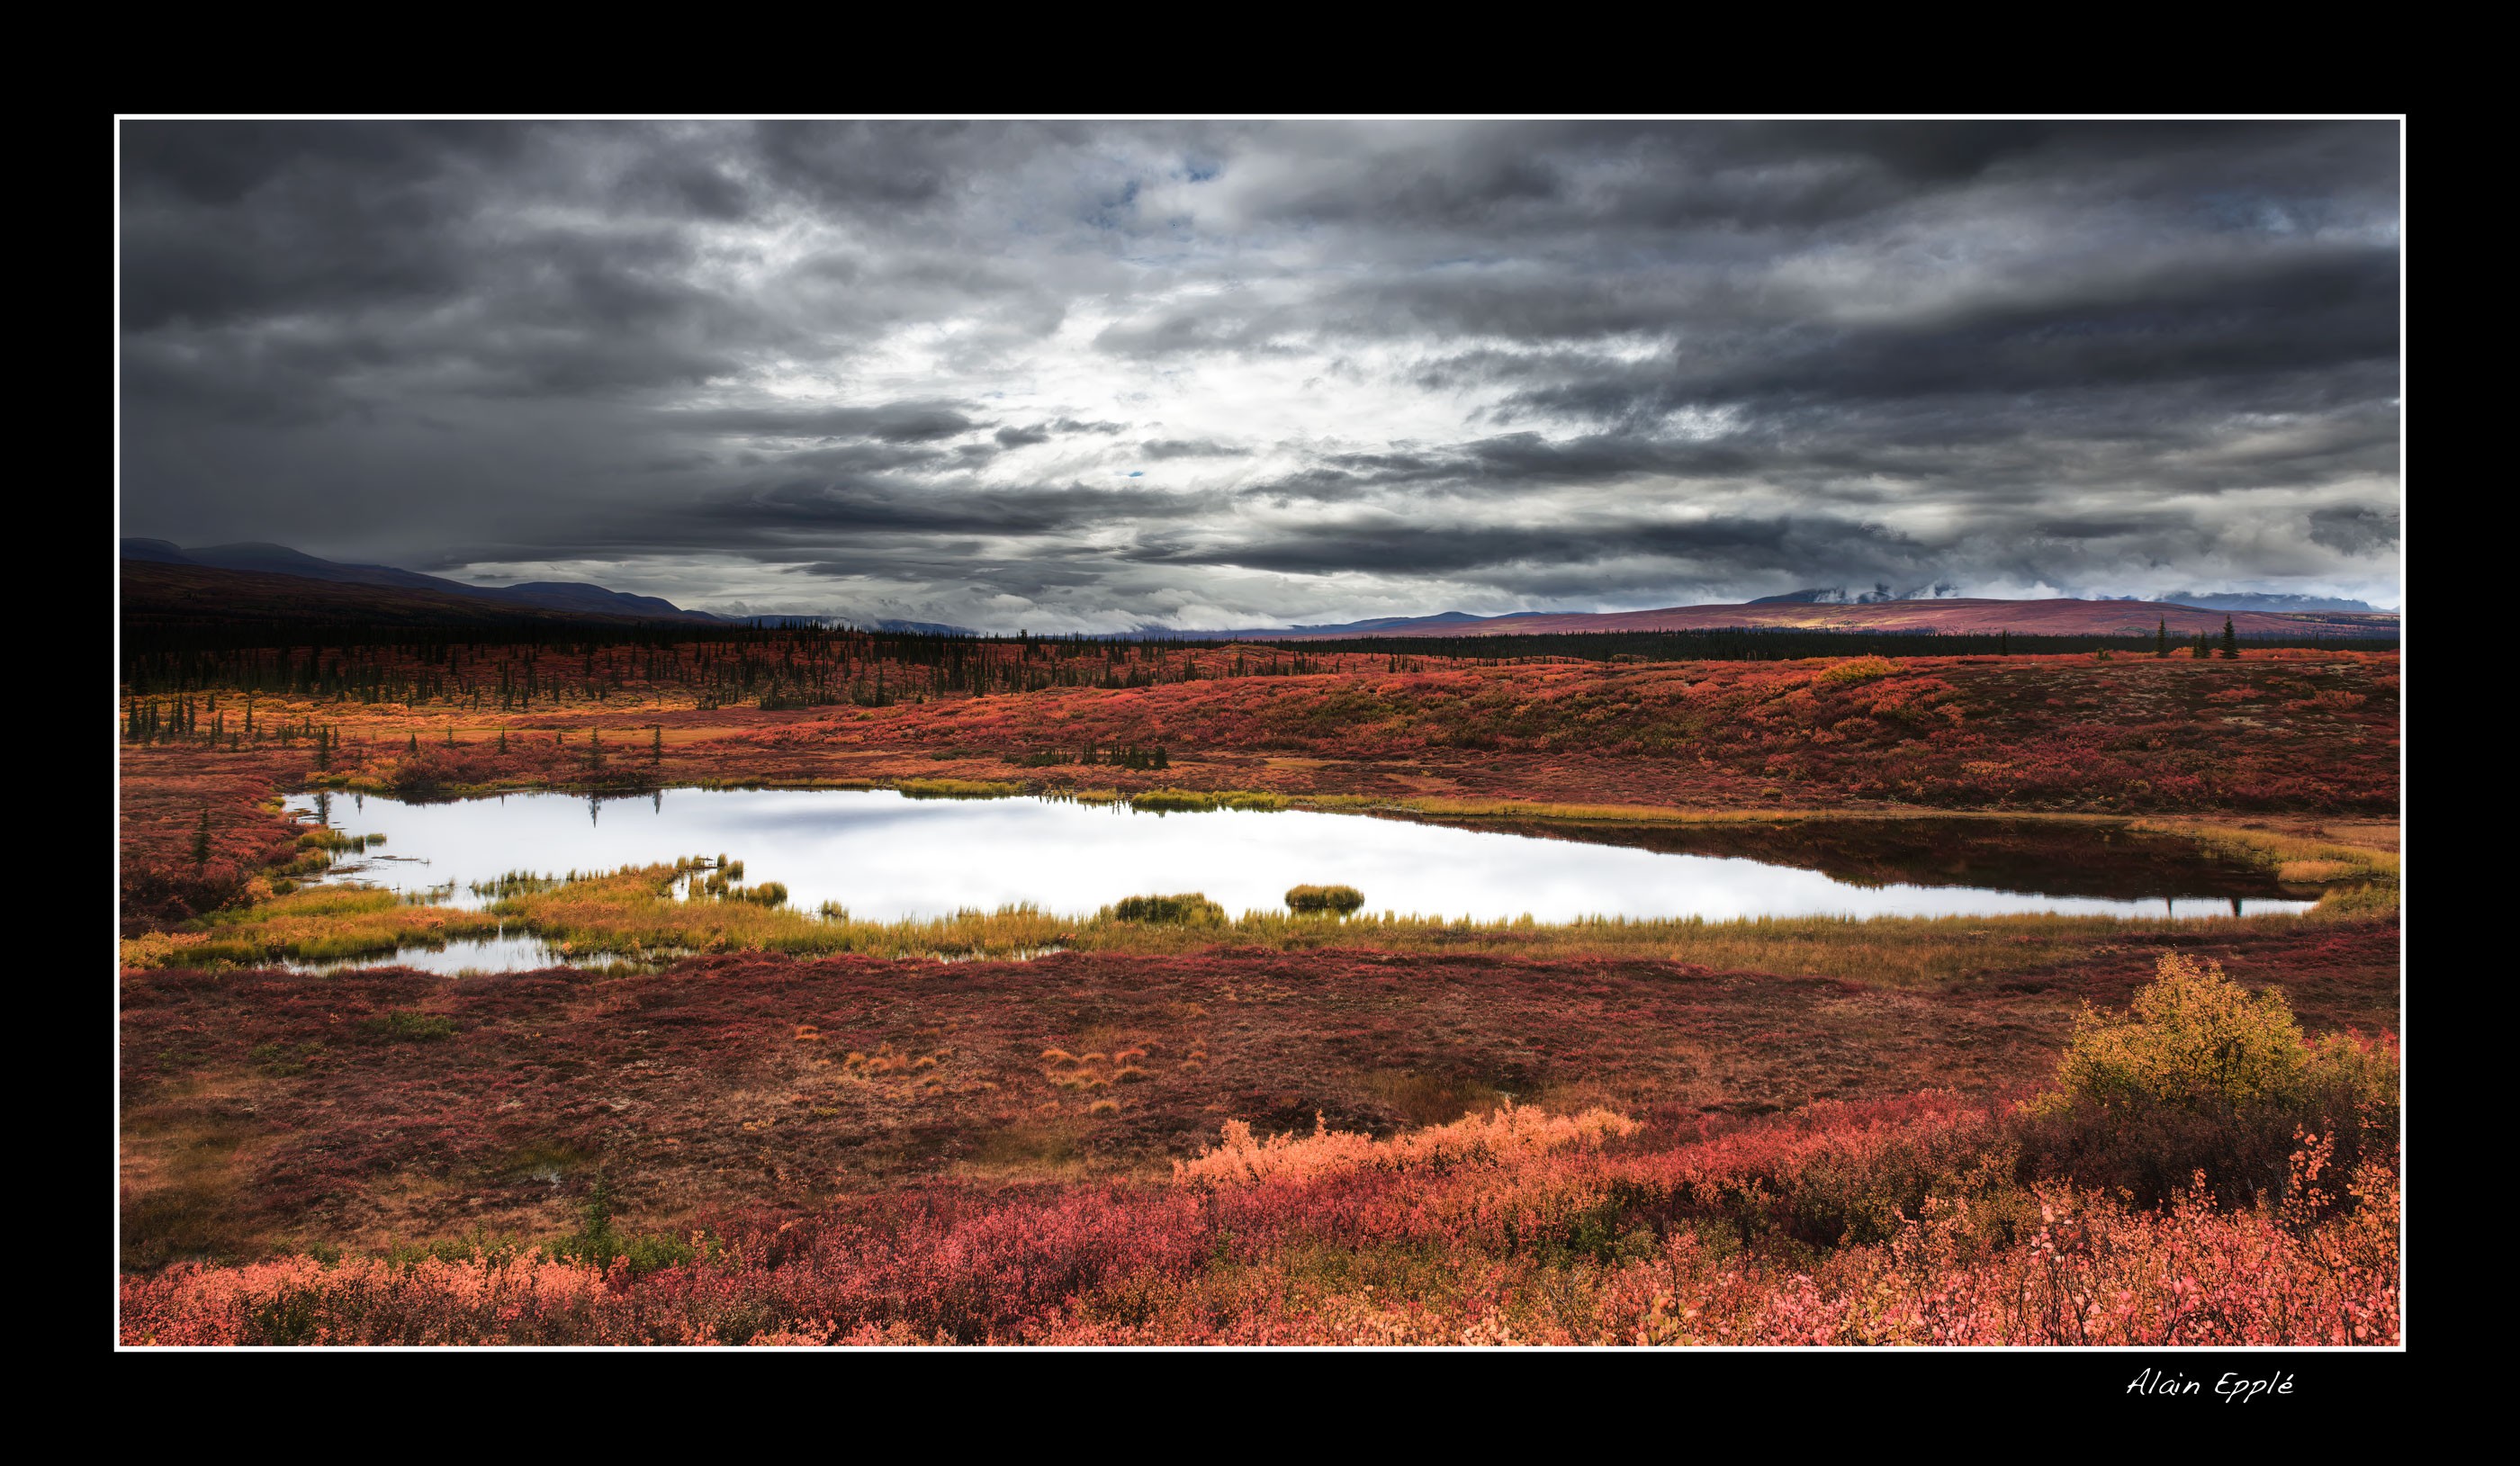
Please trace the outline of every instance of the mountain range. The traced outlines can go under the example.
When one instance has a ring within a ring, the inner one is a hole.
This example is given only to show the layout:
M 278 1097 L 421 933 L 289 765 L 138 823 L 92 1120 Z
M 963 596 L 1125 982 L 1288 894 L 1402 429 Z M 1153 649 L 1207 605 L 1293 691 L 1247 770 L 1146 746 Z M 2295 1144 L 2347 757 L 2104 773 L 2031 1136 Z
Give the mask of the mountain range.
M 2397 636 L 2402 620 L 2396 611 L 2256 610 L 2133 600 L 2002 600 L 1946 597 L 1915 600 L 1820 600 L 1793 595 L 1739 603 L 1680 606 L 1629 612 L 1524 612 L 1482 617 L 1460 612 L 1282 628 L 1178 632 L 1149 627 L 1137 634 L 1203 640 L 1270 640 L 1675 631 L 1742 628 L 2052 635 L 2142 635 L 2166 624 L 2173 637 L 2219 633 L 2228 615 L 2238 635 L 2251 637 Z
M 1127 636 L 1209 641 L 1472 636 L 1584 632 L 1642 632 L 1758 627 L 1853 631 L 2016 633 L 2027 635 L 2143 635 L 2165 623 L 2175 637 L 2219 633 L 2227 615 L 2239 636 L 2395 636 L 2402 617 L 2354 601 L 2251 593 L 2183 593 L 2170 600 L 2099 599 L 1997 600 L 1944 596 L 1903 599 L 1879 589 L 1860 596 L 1821 588 L 1732 604 L 1689 605 L 1629 612 L 1527 612 L 1483 616 L 1459 612 L 1199 632 L 1147 626 Z M 252 542 L 185 549 L 163 539 L 121 540 L 125 614 L 366 617 L 402 622 L 532 615 L 726 624 L 723 617 L 587 583 L 534 582 L 503 587 L 478 586 L 390 566 L 327 560 L 278 544 Z M 940 623 L 884 620 L 859 624 L 870 630 L 964 635 L 979 633 Z
M 2356 600 L 2249 592 L 2210 592 L 2183 591 L 2149 599 L 2135 596 L 2096 599 L 2230 611 L 2242 610 L 2279 612 L 2342 612 L 2387 614 L 2378 607 Z M 1878 584 L 1870 591 L 1853 593 L 1842 587 L 1807 589 L 1750 600 L 1748 605 L 1898 603 L 1955 598 L 1948 587 L 1929 593 L 1897 594 Z
M 384 565 L 336 562 L 269 542 L 248 542 L 187 549 L 161 539 L 125 538 L 120 542 L 122 561 L 184 566 L 453 596 L 531 610 L 658 620 L 716 622 L 721 619 L 705 612 L 682 609 L 662 599 L 612 591 L 594 584 L 567 582 L 530 582 L 503 587 L 479 586 Z

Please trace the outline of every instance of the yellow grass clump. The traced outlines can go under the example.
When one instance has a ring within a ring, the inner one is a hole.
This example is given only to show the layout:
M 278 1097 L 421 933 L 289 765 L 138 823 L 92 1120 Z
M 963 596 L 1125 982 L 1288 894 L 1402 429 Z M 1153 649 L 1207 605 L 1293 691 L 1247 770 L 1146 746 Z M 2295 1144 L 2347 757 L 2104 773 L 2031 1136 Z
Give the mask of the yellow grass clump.
M 1246 1122 L 1227 1121 L 1218 1146 L 1190 1161 L 1174 1163 L 1175 1181 L 1198 1187 L 1248 1185 L 1280 1180 L 1310 1181 L 1367 1172 L 1397 1172 L 1418 1169 L 1449 1170 L 1471 1165 L 1511 1166 L 1552 1150 L 1573 1146 L 1592 1148 L 1635 1133 L 1640 1126 L 1626 1117 L 1598 1107 L 1573 1116 L 1557 1116 L 1536 1109 L 1510 1106 L 1378 1141 L 1359 1133 L 1329 1132 L 1318 1116 L 1314 1134 L 1255 1137 Z

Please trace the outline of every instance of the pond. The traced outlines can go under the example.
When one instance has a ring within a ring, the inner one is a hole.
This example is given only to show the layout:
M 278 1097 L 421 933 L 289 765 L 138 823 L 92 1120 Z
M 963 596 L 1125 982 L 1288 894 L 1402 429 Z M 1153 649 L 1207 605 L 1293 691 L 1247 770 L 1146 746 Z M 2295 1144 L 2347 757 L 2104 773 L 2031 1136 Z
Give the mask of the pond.
M 621 800 L 540 793 L 433 804 L 346 795 L 296 795 L 290 805 L 350 835 L 383 835 L 382 844 L 340 860 L 328 878 L 363 881 L 459 907 L 483 908 L 491 898 L 471 889 L 512 871 L 556 875 L 723 855 L 743 862 L 745 882 L 782 882 L 804 911 L 833 901 L 864 921 L 938 916 L 1021 903 L 1079 916 L 1132 894 L 1200 891 L 1232 912 L 1283 911 L 1282 892 L 1296 883 L 1355 885 L 1372 911 L 1561 922 L 1589 915 L 1692 917 L 2071 914 L 2181 917 L 2307 910 L 2312 892 L 2287 891 L 2255 867 L 2217 858 L 2189 842 L 2106 824 L 2014 820 L 1839 820 L 1689 826 L 1439 822 L 1296 811 L 1159 813 L 1036 797 L 980 800 L 911 799 L 893 791 L 680 790 Z M 528 936 L 506 936 L 396 959 L 444 970 L 542 965 L 553 956 Z

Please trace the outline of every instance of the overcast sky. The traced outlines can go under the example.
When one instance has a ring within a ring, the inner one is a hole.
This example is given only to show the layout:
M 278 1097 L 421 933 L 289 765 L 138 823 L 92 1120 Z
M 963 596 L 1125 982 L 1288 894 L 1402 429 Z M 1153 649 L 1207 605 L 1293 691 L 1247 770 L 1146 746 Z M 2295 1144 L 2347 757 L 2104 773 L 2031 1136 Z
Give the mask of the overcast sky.
M 1835 586 L 1997 596 L 2265 590 L 2399 601 L 2399 200 L 2397 124 L 1659 123 L 496 124 L 131 122 L 121 128 L 122 532 L 197 545 L 251 539 L 476 580 L 583 579 L 715 610 L 915 618 L 1010 632 L 1266 625 L 1448 610 L 1635 609 Z

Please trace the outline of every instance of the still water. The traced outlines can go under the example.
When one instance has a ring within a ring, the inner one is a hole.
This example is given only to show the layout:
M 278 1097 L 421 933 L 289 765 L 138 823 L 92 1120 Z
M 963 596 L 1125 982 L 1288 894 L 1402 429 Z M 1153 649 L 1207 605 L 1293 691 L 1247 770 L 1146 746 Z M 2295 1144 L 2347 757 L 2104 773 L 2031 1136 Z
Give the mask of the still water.
M 1703 827 L 1546 825 L 1477 826 L 1293 811 L 1156 814 L 1046 799 L 913 800 L 891 791 L 670 790 L 658 795 L 601 801 L 554 793 L 426 804 L 345 795 L 297 795 L 291 806 L 352 835 L 382 834 L 384 844 L 338 864 L 329 879 L 364 881 L 465 908 L 489 904 L 469 888 L 512 871 L 553 874 L 726 855 L 743 863 L 746 883 L 783 882 L 803 911 L 834 901 L 860 919 L 888 920 L 1025 904 L 1080 916 L 1130 894 L 1200 891 L 1232 912 L 1283 911 L 1282 892 L 1295 883 L 1347 883 L 1366 893 L 1368 911 L 1562 921 L 1593 914 L 1654 917 L 1982 915 L 2032 912 L 2161 917 L 2305 911 L 2313 902 L 2185 844 L 2110 827 L 2022 821 L 1846 821 Z M 549 955 L 530 938 L 513 936 L 434 954 L 444 968 L 534 966 Z

